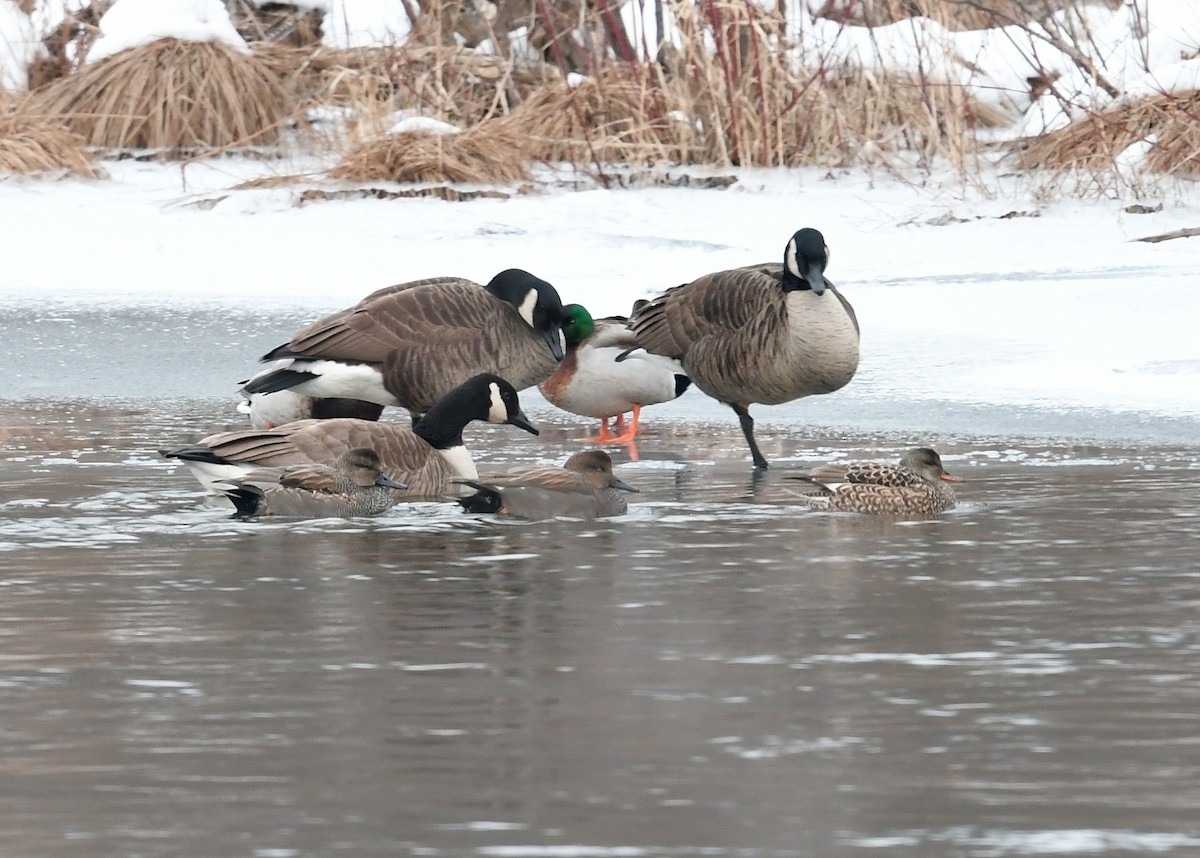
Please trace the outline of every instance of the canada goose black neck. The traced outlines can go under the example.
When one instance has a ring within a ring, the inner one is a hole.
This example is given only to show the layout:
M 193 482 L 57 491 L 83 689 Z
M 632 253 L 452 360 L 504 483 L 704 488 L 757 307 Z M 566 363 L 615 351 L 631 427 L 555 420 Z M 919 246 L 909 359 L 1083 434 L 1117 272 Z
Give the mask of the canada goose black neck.
M 824 271 L 828 263 L 829 253 L 824 237 L 817 229 L 803 228 L 795 233 L 786 245 L 781 282 L 782 289 L 785 293 L 793 291 L 810 290 L 817 295 L 822 295 L 826 287 Z
M 476 419 L 495 423 L 509 423 L 536 435 L 539 431 L 527 420 L 520 407 L 517 391 L 509 382 L 497 375 L 484 373 L 473 377 L 441 398 L 413 427 L 414 432 L 436 449 L 444 450 L 463 445 L 462 433 L 467 424 Z

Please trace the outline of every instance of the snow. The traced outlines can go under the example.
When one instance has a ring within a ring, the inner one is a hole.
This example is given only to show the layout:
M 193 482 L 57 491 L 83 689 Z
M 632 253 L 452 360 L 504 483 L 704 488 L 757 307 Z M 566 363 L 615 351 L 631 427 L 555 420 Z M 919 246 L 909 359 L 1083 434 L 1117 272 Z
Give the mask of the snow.
M 0 89 L 21 90 L 27 88 L 27 69 L 40 52 L 40 43 L 32 20 L 11 0 L 0 0 Z
M 123 51 L 149 44 L 163 38 L 175 38 L 179 40 L 223 43 L 243 53 L 249 53 L 248 46 L 235 29 L 221 0 L 119 0 L 100 18 L 99 27 L 101 34 L 88 52 L 87 62 L 94 63 Z

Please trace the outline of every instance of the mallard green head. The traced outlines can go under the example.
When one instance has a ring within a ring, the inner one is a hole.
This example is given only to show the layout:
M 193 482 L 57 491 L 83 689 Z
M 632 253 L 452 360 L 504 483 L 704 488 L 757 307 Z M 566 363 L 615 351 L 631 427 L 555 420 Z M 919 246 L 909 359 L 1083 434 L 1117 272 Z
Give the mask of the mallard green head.
M 578 344 L 595 332 L 595 323 L 593 318 L 586 308 L 578 304 L 569 304 L 564 306 L 562 329 L 566 341 L 569 346 Z

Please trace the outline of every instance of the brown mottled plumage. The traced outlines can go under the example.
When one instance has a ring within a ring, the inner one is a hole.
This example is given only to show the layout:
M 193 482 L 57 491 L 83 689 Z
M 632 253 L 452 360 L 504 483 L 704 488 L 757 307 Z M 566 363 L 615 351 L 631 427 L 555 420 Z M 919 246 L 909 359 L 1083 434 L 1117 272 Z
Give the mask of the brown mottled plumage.
M 244 430 L 214 434 L 192 445 L 162 454 L 183 461 L 205 487 L 216 492 L 256 468 L 312 463 L 329 464 L 351 448 L 367 447 L 377 452 L 385 473 L 409 487 L 398 495 L 403 499 L 442 497 L 453 490 L 453 477 L 475 477 L 477 472 L 461 438 L 464 427 L 473 420 L 511 424 L 537 435 L 538 431 L 522 413 L 517 393 L 503 378 L 482 373 L 445 395 L 412 429 L 395 424 L 347 418 L 301 420 L 269 430 Z
M 950 475 L 945 471 L 939 453 L 929 448 L 915 448 L 905 453 L 898 465 L 871 463 L 840 465 L 824 465 L 796 478 L 815 484 L 821 492 L 803 497 L 814 508 L 892 516 L 923 516 L 932 515 L 951 509 L 957 502 L 955 492 L 946 482 L 962 482 L 961 478 Z
M 554 286 L 520 269 L 507 269 L 483 286 L 462 278 L 439 277 L 379 289 L 351 307 L 328 316 L 302 329 L 286 344 L 267 353 L 262 359 L 285 361 L 278 367 L 258 374 L 243 387 L 243 393 L 265 393 L 288 388 L 315 397 L 340 396 L 405 407 L 415 415 L 423 414 L 451 389 L 480 372 L 500 374 L 519 390 L 540 383 L 554 371 L 563 355 L 562 303 Z
M 562 467 L 528 467 L 484 475 L 477 480 L 457 480 L 477 490 L 475 495 L 457 499 L 467 512 L 482 512 L 527 519 L 540 519 L 560 516 L 576 518 L 596 518 L 623 514 L 628 510 L 624 493 L 639 491 L 614 475 L 611 457 L 602 450 L 590 450 L 573 454 Z
M 820 231 L 805 228 L 795 233 L 786 246 L 783 264 L 768 263 L 709 274 L 687 284 L 669 290 L 640 309 L 630 321 L 638 343 L 646 351 L 678 361 L 686 375 L 705 393 L 730 406 L 737 414 L 756 467 L 765 468 L 769 465 L 757 447 L 748 408 L 752 403 L 779 404 L 810 395 L 834 392 L 849 382 L 857 370 L 859 354 L 859 327 L 851 305 L 823 276 L 829 253 Z
M 397 502 L 392 490 L 403 490 L 407 487 L 384 474 L 379 458 L 373 449 L 358 447 L 341 454 L 331 465 L 311 463 L 293 465 L 280 469 L 264 468 L 251 471 L 243 478 L 232 483 L 222 491 L 234 503 L 239 517 L 280 516 L 296 516 L 313 518 L 370 516 L 382 513 Z

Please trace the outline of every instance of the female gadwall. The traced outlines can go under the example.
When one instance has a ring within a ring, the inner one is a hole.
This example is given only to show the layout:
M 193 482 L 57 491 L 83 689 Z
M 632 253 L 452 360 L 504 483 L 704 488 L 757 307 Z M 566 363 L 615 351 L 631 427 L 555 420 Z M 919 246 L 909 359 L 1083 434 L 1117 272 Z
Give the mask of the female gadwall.
M 611 457 L 602 450 L 589 450 L 573 454 L 562 467 L 528 467 L 486 475 L 476 480 L 458 480 L 476 490 L 474 495 L 457 499 L 467 512 L 488 513 L 526 519 L 545 519 L 559 516 L 589 519 L 623 514 L 628 510 L 624 493 L 639 491 L 615 476 Z
M 228 485 L 222 492 L 235 504 L 237 517 L 286 516 L 317 518 L 371 516 L 384 512 L 397 502 L 393 490 L 404 490 L 406 486 L 383 473 L 380 460 L 374 450 L 367 448 L 354 448 L 339 456 L 332 465 L 302 464 L 279 469 L 257 469 Z
M 929 516 L 948 510 L 957 503 L 955 492 L 947 483 L 962 482 L 960 478 L 946 472 L 939 454 L 932 449 L 922 447 L 907 451 L 897 465 L 873 463 L 821 466 L 804 475 L 793 477 L 816 485 L 820 492 L 804 496 L 805 501 L 815 508 L 892 516 Z
M 783 264 L 762 264 L 704 275 L 692 282 L 669 290 L 635 313 L 631 321 L 638 345 L 650 352 L 676 360 L 701 391 L 731 407 L 737 415 L 757 469 L 769 466 L 756 444 L 749 408 L 752 403 L 779 404 L 806 396 L 834 392 L 848 383 L 856 372 L 859 358 L 859 328 L 853 308 L 823 275 L 829 255 L 822 233 L 807 227 L 796 232 L 786 244 Z
M 636 440 L 640 411 L 643 406 L 670 401 L 681 395 L 690 386 L 690 380 L 662 359 L 640 350 L 625 317 L 615 316 L 594 320 L 585 308 L 576 303 L 565 306 L 563 331 L 567 344 L 566 356 L 553 374 L 539 385 L 539 389 L 550 403 L 572 413 L 601 420 L 599 435 L 581 440 L 603 443 L 624 443 Z M 610 434 L 608 421 L 615 416 L 617 428 L 625 429 L 619 434 Z M 623 415 L 632 411 L 632 417 L 627 426 L 623 426 Z

